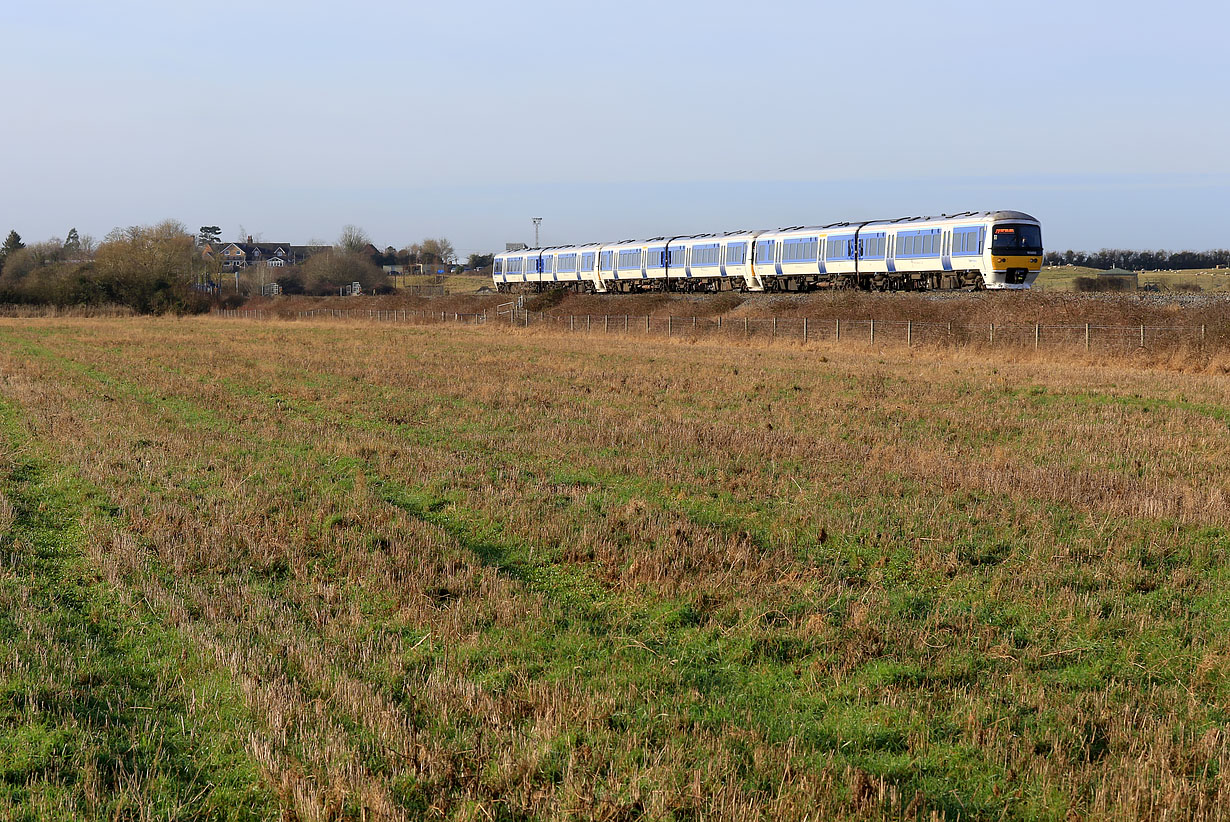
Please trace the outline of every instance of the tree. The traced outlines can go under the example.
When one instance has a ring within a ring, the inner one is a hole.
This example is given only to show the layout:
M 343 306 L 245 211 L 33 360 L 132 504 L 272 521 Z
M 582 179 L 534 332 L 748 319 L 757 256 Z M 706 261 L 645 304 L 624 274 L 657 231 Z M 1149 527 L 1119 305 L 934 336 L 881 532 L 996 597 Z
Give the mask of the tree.
M 371 243 L 370 238 L 362 228 L 357 226 L 348 224 L 344 226 L 337 242 L 338 248 L 345 252 L 358 253 L 364 252 Z
M 95 263 L 94 284 L 100 300 L 127 305 L 141 312 L 192 311 L 203 298 L 190 288 L 200 262 L 193 237 L 182 223 L 171 219 L 152 226 L 135 226 L 111 231 L 98 250 Z
M 338 250 L 326 250 L 313 255 L 298 267 L 302 272 L 303 286 L 309 293 L 325 295 L 336 294 L 341 286 L 359 282 L 366 293 L 371 293 L 386 281 L 385 273 L 379 268 L 364 254 Z
M 64 251 L 71 254 L 75 254 L 81 251 L 81 240 L 77 230 L 74 226 L 68 233 L 63 246 Z
M 8 256 L 26 247 L 16 230 L 11 230 L 2 246 L 0 246 L 0 270 L 3 270 Z
M 199 245 L 215 244 L 220 242 L 222 230 L 219 226 L 201 226 L 199 232 L 197 240 Z
M 494 254 L 489 254 L 471 253 L 467 260 L 466 269 L 477 270 L 492 266 L 494 259 Z
M 455 260 L 455 250 L 452 244 L 445 237 L 424 239 L 419 245 L 419 260 L 425 264 L 432 264 L 449 265 Z

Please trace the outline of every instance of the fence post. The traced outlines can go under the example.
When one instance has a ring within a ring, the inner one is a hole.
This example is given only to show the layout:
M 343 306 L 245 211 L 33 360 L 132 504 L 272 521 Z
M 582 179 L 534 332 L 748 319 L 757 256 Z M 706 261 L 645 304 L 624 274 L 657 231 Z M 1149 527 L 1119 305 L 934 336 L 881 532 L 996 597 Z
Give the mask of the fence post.
M 835 341 L 840 341 L 841 335 L 841 323 L 839 317 L 835 322 Z
M 626 313 L 625 318 L 624 325 L 624 329 L 625 333 L 627 333 L 629 329 L 629 317 Z
M 744 325 L 745 337 L 750 336 L 749 324 L 749 320 L 745 317 L 744 321 Z
M 1205 339 L 1205 326 L 1203 323 L 1201 326 L 1201 341 L 1203 345 L 1203 343 Z
M 604 333 L 609 333 L 609 315 L 604 315 Z
M 717 329 L 720 331 L 722 327 L 722 315 L 719 314 L 717 318 Z
M 875 324 L 874 319 L 870 321 L 870 340 L 872 344 L 875 340 Z
M 806 343 L 808 339 L 808 321 L 806 317 L 803 320 L 803 342 Z
M 570 315 L 570 332 L 575 331 L 575 319 L 574 315 Z
M 989 323 L 989 342 L 992 346 L 994 343 L 994 323 Z
M 696 316 L 693 316 L 692 321 L 692 326 L 694 333 L 697 326 L 697 320 Z
M 1035 350 L 1039 349 L 1040 333 L 1040 324 L 1035 323 Z
M 777 318 L 775 315 L 772 319 L 772 337 L 776 339 L 777 333 Z
M 647 334 L 651 333 L 651 316 L 646 314 L 646 332 Z
M 907 319 L 907 348 L 912 347 L 912 321 Z
M 586 319 L 586 333 L 589 334 L 591 327 L 591 315 L 587 314 Z
M 667 334 L 669 338 L 672 333 L 672 316 L 668 314 L 667 330 Z
M 1090 326 L 1087 322 L 1085 325 L 1085 347 L 1088 351 L 1090 347 Z
M 1141 324 L 1140 329 L 1140 347 L 1143 348 L 1145 347 L 1145 328 L 1143 324 Z

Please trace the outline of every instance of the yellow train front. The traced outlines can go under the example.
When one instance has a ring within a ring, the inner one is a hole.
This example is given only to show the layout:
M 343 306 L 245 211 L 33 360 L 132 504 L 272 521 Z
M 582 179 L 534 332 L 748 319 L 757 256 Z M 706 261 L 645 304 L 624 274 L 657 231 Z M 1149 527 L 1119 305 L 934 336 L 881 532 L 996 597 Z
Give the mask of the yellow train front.
M 991 237 L 984 264 L 984 281 L 987 288 L 993 289 L 1030 287 L 1036 279 L 1043 263 L 1043 250 L 1040 225 L 1033 218 L 1021 213 L 1012 213 L 1012 216 L 999 216 L 991 225 Z

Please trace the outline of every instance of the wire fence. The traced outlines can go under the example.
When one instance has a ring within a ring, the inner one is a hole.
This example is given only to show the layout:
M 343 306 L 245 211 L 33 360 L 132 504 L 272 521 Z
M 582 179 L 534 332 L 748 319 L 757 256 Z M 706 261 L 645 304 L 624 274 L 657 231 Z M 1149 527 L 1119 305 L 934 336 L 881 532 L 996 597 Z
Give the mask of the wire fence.
M 218 309 L 213 316 L 252 320 L 340 320 L 423 325 L 430 324 L 496 325 L 514 328 L 544 328 L 591 335 L 638 335 L 686 338 L 715 338 L 809 342 L 856 342 L 870 344 L 917 346 L 998 346 L 1022 348 L 1081 348 L 1092 351 L 1173 348 L 1180 345 L 1225 347 L 1230 340 L 1223 328 L 1214 332 L 1205 325 L 1146 325 L 985 323 L 805 317 L 720 317 L 632 315 L 575 315 L 523 310 L 506 304 L 492 314 L 400 309 L 318 309 L 294 312 L 275 312 L 258 309 Z

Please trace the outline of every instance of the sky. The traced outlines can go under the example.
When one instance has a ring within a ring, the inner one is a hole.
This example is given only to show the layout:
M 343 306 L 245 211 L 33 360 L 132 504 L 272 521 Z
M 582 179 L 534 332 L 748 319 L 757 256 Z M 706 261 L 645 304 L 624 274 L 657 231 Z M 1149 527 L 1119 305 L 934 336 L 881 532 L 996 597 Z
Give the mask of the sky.
M 968 2 L 961 0 L 850 2 L 607 0 L 588 2 L 407 2 L 283 0 L 191 4 L 119 0 L 109 3 L 17 0 L 0 5 L 0 78 L 7 102 L 0 117 L 0 234 L 15 228 L 28 243 L 77 231 L 100 238 L 113 228 L 178 219 L 191 229 L 218 224 L 225 240 L 253 236 L 276 242 L 334 241 L 344 225 L 360 225 L 381 248 L 446 236 L 463 256 L 535 239 L 531 217 L 541 217 L 542 245 L 978 210 L 1016 209 L 1040 218 L 1048 249 L 1230 247 L 1230 5 L 1223 2 Z

